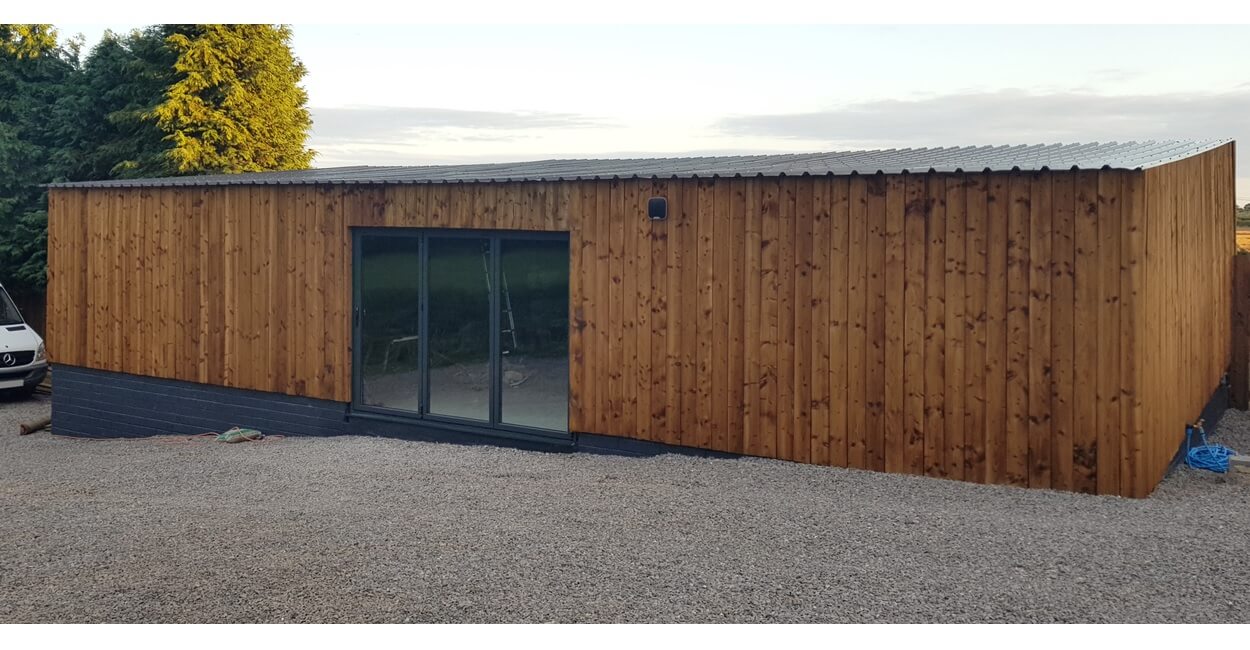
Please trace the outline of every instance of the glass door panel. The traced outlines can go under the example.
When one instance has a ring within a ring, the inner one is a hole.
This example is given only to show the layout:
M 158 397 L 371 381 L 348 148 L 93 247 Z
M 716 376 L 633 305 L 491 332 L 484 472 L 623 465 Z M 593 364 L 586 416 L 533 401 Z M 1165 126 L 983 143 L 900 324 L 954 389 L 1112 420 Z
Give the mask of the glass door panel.
M 429 414 L 488 422 L 490 418 L 491 387 L 491 285 L 491 239 L 429 236 L 427 286 Z
M 500 293 L 498 302 L 500 314 L 501 421 L 506 424 L 560 431 L 568 430 L 568 331 L 569 255 L 567 242 L 556 240 L 505 239 L 501 243 Z
M 367 405 L 414 412 L 419 412 L 421 355 L 419 329 L 420 262 L 419 239 L 415 237 L 385 237 L 363 236 L 360 240 L 360 344 L 362 348 L 361 402 Z

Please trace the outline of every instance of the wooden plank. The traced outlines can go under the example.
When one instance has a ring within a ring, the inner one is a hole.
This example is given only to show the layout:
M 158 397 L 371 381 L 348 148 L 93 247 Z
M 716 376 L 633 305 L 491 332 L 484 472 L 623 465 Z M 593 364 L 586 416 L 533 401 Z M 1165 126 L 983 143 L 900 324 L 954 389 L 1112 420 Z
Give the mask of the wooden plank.
M 1073 454 L 1075 402 L 1074 383 L 1074 356 L 1076 332 L 1074 326 L 1075 286 L 1075 179 L 1072 174 L 1058 173 L 1052 177 L 1053 215 L 1051 235 L 1051 252 L 1053 263 L 1051 294 L 1051 349 L 1052 367 L 1051 390 L 1052 440 L 1051 458 L 1053 463 L 1052 484 L 1055 489 L 1074 490 L 1073 471 Z
M 849 283 L 848 277 L 850 227 L 849 222 L 850 189 L 848 178 L 831 178 L 825 227 L 829 231 L 831 242 L 818 241 L 818 258 L 824 272 L 815 283 L 815 293 L 829 292 L 829 302 L 818 312 L 818 325 L 825 338 L 820 340 L 820 354 L 815 372 L 829 378 L 820 395 L 824 410 L 829 412 L 830 464 L 845 467 L 848 463 L 848 362 L 847 345 L 849 325 L 848 312 Z M 825 374 L 827 368 L 831 376 Z
M 923 443 L 920 456 L 921 469 L 930 476 L 947 476 L 946 453 L 947 449 L 944 405 L 947 399 L 945 382 L 947 358 L 946 354 L 946 269 L 947 265 L 946 244 L 946 180 L 943 175 L 927 174 L 926 179 L 926 227 L 927 233 L 925 265 L 924 379 L 923 404 L 924 420 Z
M 743 453 L 745 442 L 745 409 L 744 398 L 746 389 L 745 362 L 745 324 L 747 275 L 745 270 L 747 203 L 746 180 L 739 178 L 728 180 L 730 209 L 729 213 L 730 237 L 722 240 L 729 250 L 729 265 L 731 282 L 729 287 L 728 372 L 729 389 L 727 406 L 728 412 L 729 439 L 728 452 Z
M 619 211 L 615 218 L 623 222 L 621 317 L 619 324 L 623 346 L 620 391 L 618 398 L 621 402 L 620 413 L 620 435 L 633 438 L 639 436 L 641 428 L 637 419 L 639 408 L 638 347 L 640 307 L 638 285 L 638 251 L 640 244 L 638 233 L 640 225 L 636 207 L 637 194 L 633 181 L 622 181 L 619 185 Z M 524 222 L 526 228 L 534 229 L 538 223 L 531 217 L 542 210 L 532 205 L 526 212 L 531 216 Z
M 230 186 L 223 193 L 223 206 L 225 217 L 222 224 L 223 252 L 225 256 L 223 285 L 224 289 L 222 335 L 222 349 L 216 360 L 220 368 L 220 380 L 224 386 L 238 387 L 237 367 L 229 361 L 239 354 L 239 335 L 241 311 L 239 307 L 243 270 L 242 252 L 243 222 L 243 211 L 240 205 L 248 188 Z
M 600 245 L 598 222 L 594 215 L 596 200 L 593 181 L 580 181 L 575 185 L 579 198 L 574 218 L 577 223 L 582 242 L 582 260 L 583 281 L 578 296 L 582 317 L 583 376 L 586 378 L 579 390 L 581 415 L 578 419 L 578 432 L 597 432 L 597 416 L 599 408 L 598 391 L 603 373 L 600 365 L 601 353 L 598 343 L 598 323 L 594 306 L 599 302 L 598 249 Z M 496 217 L 496 184 L 491 184 L 491 198 L 488 212 L 492 224 Z
M 744 426 L 744 454 L 759 456 L 763 454 L 764 442 L 760 429 L 762 425 L 761 403 L 762 383 L 762 356 L 759 352 L 763 343 L 762 322 L 763 313 L 762 232 L 763 212 L 760 183 L 757 179 L 745 180 L 745 197 L 745 239 L 744 276 L 745 284 L 744 321 L 745 355 L 743 408 Z
M 713 293 L 714 276 L 713 255 L 714 227 L 717 217 L 715 213 L 715 188 L 713 179 L 698 179 L 696 183 L 697 198 L 696 205 L 697 212 L 695 232 L 697 237 L 694 261 L 697 266 L 696 285 L 697 307 L 695 314 L 695 348 L 697 436 L 695 446 L 706 449 L 714 448 L 715 428 L 713 386 L 713 338 L 718 334 L 714 328 Z
M 269 306 L 268 315 L 270 323 L 269 359 L 270 377 L 269 390 L 276 392 L 287 392 L 289 382 L 289 366 L 292 347 L 290 337 L 290 312 L 291 298 L 288 278 L 290 258 L 294 253 L 291 249 L 292 214 L 288 203 L 284 200 L 287 196 L 279 187 L 267 190 L 272 205 L 270 219 L 269 236 L 272 243 L 272 258 L 269 262 L 269 279 L 273 298 Z M 359 188 L 352 188 L 351 194 L 359 200 L 362 195 Z
M 1135 172 L 1120 174 L 1121 236 L 1120 271 L 1120 378 L 1121 438 L 1120 495 L 1146 497 L 1154 486 L 1154 478 L 1148 476 L 1144 466 L 1141 378 L 1139 373 L 1144 361 L 1138 343 L 1142 326 L 1146 318 L 1141 295 L 1144 272 L 1146 218 L 1144 200 L 1143 174 Z M 1210 239 L 1202 246 L 1211 253 L 1211 259 L 1219 256 Z M 1199 386 L 1212 383 L 1209 375 Z M 1211 302 L 1219 304 L 1221 295 L 1216 295 Z M 1215 364 L 1217 374 L 1221 364 Z M 1196 282 L 1203 284 L 1201 275 Z M 1211 174 L 1204 174 L 1204 178 L 1211 178 Z M 1214 355 L 1204 355 L 1208 360 Z M 1217 335 L 1213 340 L 1222 341 Z
M 669 206 L 666 279 L 667 285 L 666 295 L 668 308 L 665 360 L 667 368 L 667 388 L 665 396 L 668 426 L 666 441 L 670 444 L 680 444 L 684 436 L 682 414 L 682 364 L 681 349 L 683 341 L 680 323 L 684 316 L 682 295 L 683 247 L 686 229 L 682 224 L 684 219 L 683 200 L 687 185 L 680 181 L 673 180 L 668 183 Z
M 792 456 L 795 461 L 806 463 L 812 463 L 812 441 L 814 429 L 812 418 L 812 373 L 814 365 L 815 344 L 813 292 L 814 224 L 814 184 L 819 180 L 808 177 L 789 179 L 792 184 L 794 198 L 793 225 L 793 296 L 789 311 L 792 318 L 790 428 Z
M 312 187 L 300 187 L 291 198 L 298 223 L 291 249 L 299 254 L 294 256 L 293 275 L 297 298 L 292 318 L 295 326 L 292 330 L 293 340 L 297 342 L 312 340 L 314 329 L 309 321 L 316 312 L 313 280 L 309 260 L 310 240 L 315 237 L 316 212 L 314 199 L 316 190 Z M 297 346 L 297 354 L 293 362 L 293 388 L 300 394 L 311 394 L 317 387 L 315 371 L 312 367 L 315 362 L 315 352 L 302 343 Z
M 868 290 L 866 310 L 868 335 L 866 394 L 867 398 L 866 431 L 867 469 L 887 471 L 887 432 L 891 426 L 895 432 L 901 430 L 902 387 L 900 381 L 902 370 L 901 327 L 902 273 L 901 243 L 902 223 L 901 200 L 896 199 L 894 209 L 887 211 L 888 182 L 883 174 L 868 178 L 866 220 L 867 224 L 868 248 L 866 267 Z M 892 415 L 887 419 L 887 405 Z
M 315 394 L 324 394 L 330 381 L 326 360 L 327 351 L 324 346 L 327 308 L 326 279 L 324 271 L 325 258 L 328 253 L 325 235 L 326 221 L 332 218 L 333 208 L 327 204 L 327 189 L 318 186 L 306 194 L 306 216 L 309 221 L 308 228 L 309 236 L 303 248 L 305 257 L 305 269 L 309 290 L 306 318 L 306 334 L 310 340 L 320 342 L 307 353 L 304 376 L 309 385 L 308 390 Z
M 925 472 L 924 446 L 925 442 L 926 337 L 926 223 L 929 217 L 926 193 L 926 180 L 924 175 L 904 175 L 904 200 L 903 261 L 905 266 L 903 283 L 902 350 L 903 362 L 902 371 L 898 378 L 903 396 L 901 434 L 893 438 L 893 447 L 887 443 L 887 471 L 921 474 Z
M 730 261 L 732 248 L 731 189 L 729 179 L 719 179 L 714 183 L 713 217 L 708 228 L 708 246 L 712 248 L 712 276 L 713 280 L 711 314 L 706 334 L 711 342 L 712 363 L 709 371 L 712 384 L 712 449 L 727 451 L 731 448 L 729 439 L 734 435 L 731 431 L 729 370 L 731 326 L 730 294 L 732 290 Z M 701 238 L 704 230 L 701 224 L 700 230 Z
M 1075 256 L 1073 327 L 1075 332 L 1073 377 L 1074 385 L 1073 488 L 1083 492 L 1096 492 L 1098 487 L 1098 458 L 1099 453 L 1098 424 L 1098 352 L 1099 278 L 1097 256 L 1099 249 L 1099 210 L 1097 172 L 1083 171 L 1075 174 L 1074 236 Z
M 88 347 L 91 337 L 89 326 L 91 309 L 90 298 L 91 267 L 96 261 L 96 251 L 91 250 L 92 222 L 99 220 L 88 212 L 90 204 L 90 192 L 86 190 L 75 191 L 75 213 L 78 217 L 76 239 L 70 249 L 77 264 L 75 282 L 75 288 L 71 309 L 77 319 L 75 336 L 77 341 L 77 349 L 75 358 L 80 365 L 87 365 L 90 352 Z
M 1030 347 L 1029 329 L 1030 215 L 1030 179 L 1021 173 L 1012 173 L 1009 179 L 1009 192 L 1007 246 L 1007 359 L 1006 373 L 1007 385 L 1006 448 L 1004 475 L 1007 484 L 1028 486 L 1029 426 L 1029 369 Z
M 195 243 L 195 238 L 188 236 L 188 231 L 195 226 L 189 219 L 189 210 L 186 204 L 187 192 L 167 188 L 164 200 L 167 201 L 170 227 L 168 247 L 169 263 L 169 274 L 167 291 L 170 307 L 170 337 L 168 341 L 171 364 L 167 369 L 171 377 L 186 381 L 193 380 L 193 354 L 187 342 L 191 339 L 187 315 L 188 310 L 194 310 L 194 304 L 188 302 L 187 297 L 191 292 L 188 277 L 193 271 L 191 248 Z
M 779 294 L 782 288 L 777 274 L 780 262 L 778 239 L 781 235 L 780 196 L 780 182 L 775 178 L 762 178 L 757 181 L 760 192 L 761 241 L 760 245 L 761 305 L 760 343 L 759 347 L 760 367 L 760 396 L 759 400 L 760 420 L 758 456 L 776 457 L 778 432 L 778 381 L 780 318 Z
M 162 188 L 159 192 L 162 230 L 159 242 L 161 297 L 161 307 L 162 315 L 160 327 L 162 331 L 161 376 L 168 378 L 180 378 L 183 362 L 178 355 L 185 337 L 181 327 L 182 291 L 185 270 L 180 262 L 184 259 L 181 248 L 185 238 L 182 231 L 183 222 L 176 204 L 181 192 L 168 188 Z
M 987 174 L 986 215 L 986 270 L 985 435 L 985 482 L 997 484 L 1007 482 L 1006 458 L 1007 400 L 1007 311 L 1008 207 L 1009 201 L 1007 175 L 998 173 Z
M 609 198 L 607 220 L 610 228 L 609 259 L 611 279 L 608 297 L 609 303 L 608 317 L 606 321 L 610 337 L 609 346 L 608 403 L 607 435 L 628 436 L 623 415 L 625 406 L 624 365 L 633 361 L 625 357 L 624 270 L 625 220 L 623 216 L 623 181 L 615 179 L 608 183 Z
M 636 240 L 635 284 L 637 321 L 636 326 L 636 360 L 635 384 L 636 430 L 641 439 L 657 440 L 657 432 L 652 430 L 652 388 L 654 381 L 654 372 L 651 355 L 654 311 L 652 281 L 652 223 L 647 214 L 647 203 L 652 193 L 651 180 L 636 180 L 631 183 L 633 194 L 629 218 L 634 225 L 633 236 Z
M 142 318 L 147 302 L 155 295 L 149 286 L 151 278 L 147 268 L 152 257 L 148 235 L 150 231 L 148 222 L 150 190 L 143 188 L 126 194 L 121 228 L 126 234 L 126 244 L 122 251 L 123 263 L 127 270 L 127 283 L 123 295 L 125 302 L 125 330 L 122 335 L 124 348 L 125 367 L 135 369 L 138 374 L 151 375 L 151 364 L 150 356 L 152 348 L 147 318 Z
M 796 431 L 795 397 L 796 387 L 796 342 L 797 264 L 798 178 L 786 177 L 781 179 L 779 199 L 778 266 L 778 331 L 777 335 L 778 355 L 777 388 L 778 430 L 778 458 L 807 462 L 809 447 L 807 430 Z
M 698 254 L 698 189 L 697 182 L 683 181 L 684 189 L 682 195 L 682 218 L 679 224 L 681 248 L 679 252 L 681 291 L 680 315 L 677 319 L 681 332 L 680 362 L 681 370 L 681 440 L 683 445 L 699 446 L 703 439 L 698 420 L 699 388 L 697 370 L 697 356 L 698 280 L 697 266 Z
M 611 349 L 611 321 L 610 309 L 612 289 L 616 277 L 612 274 L 611 253 L 612 224 L 608 221 L 611 195 L 609 181 L 594 181 L 595 218 L 597 234 L 596 272 L 597 282 L 595 306 L 595 322 L 599 324 L 597 331 L 598 360 L 601 365 L 596 384 L 597 422 L 594 431 L 606 435 L 611 434 L 612 392 L 613 355 Z M 501 196 L 510 196 L 505 187 L 500 187 Z M 501 214 L 507 215 L 506 205 L 501 207 Z
M 1120 229 L 1121 225 L 1119 180 L 1116 172 L 1099 172 L 1097 183 L 1099 210 L 1098 233 L 1098 260 L 1100 285 L 1098 319 L 1098 463 L 1098 493 L 1103 494 L 1118 494 L 1120 487 L 1120 449 L 1121 431 L 1120 408 L 1120 329 L 1119 310 L 1120 288 Z
M 351 320 L 350 300 L 346 297 L 351 295 L 350 279 L 351 275 L 350 243 L 346 236 L 348 232 L 343 190 L 343 186 L 331 186 L 328 200 L 333 208 L 324 224 L 326 246 L 323 271 L 326 275 L 325 290 L 328 318 L 325 342 L 329 366 L 326 371 L 330 383 L 322 394 L 331 395 L 338 401 L 350 401 L 351 376 L 350 372 Z M 266 205 L 266 218 L 272 218 L 272 209 Z
M 1050 172 L 1034 172 L 1030 178 L 1029 249 L 1029 292 L 1028 315 L 1029 319 L 1028 418 L 1028 483 L 1029 487 L 1052 488 L 1052 389 L 1053 370 L 1051 330 L 1052 306 L 1052 276 L 1054 272 L 1054 259 L 1052 255 L 1052 176 Z
M 809 457 L 812 464 L 831 465 L 833 457 L 839 455 L 831 441 L 835 433 L 830 421 L 831 393 L 831 343 L 830 304 L 836 292 L 829 281 L 831 244 L 833 226 L 830 222 L 833 178 L 828 177 L 815 177 L 810 180 L 810 224 L 805 232 L 811 246 L 806 248 L 809 279 L 806 302 L 798 301 L 799 318 L 810 323 L 810 351 L 806 354 L 796 351 L 796 362 L 811 357 L 808 373 L 808 398 Z M 839 284 L 843 299 L 845 308 L 845 284 Z M 845 457 L 845 438 L 843 434 L 842 464 Z M 807 246 L 800 241 L 800 247 Z
M 577 226 L 582 243 L 581 269 L 582 273 L 580 293 L 570 295 L 576 298 L 582 319 L 582 333 L 583 375 L 586 379 L 579 389 L 579 404 L 581 413 L 578 419 L 578 432 L 595 432 L 598 405 L 596 393 L 600 375 L 598 368 L 599 356 L 594 307 L 597 296 L 597 266 L 595 262 L 599 243 L 596 224 L 592 216 L 595 203 L 593 184 L 586 181 L 579 181 L 572 186 L 576 197 L 573 219 L 578 222 Z M 490 204 L 485 207 L 487 223 L 494 223 L 496 218 L 497 184 L 491 183 L 489 193 L 489 199 L 482 199 Z
M 844 352 L 846 360 L 846 392 L 844 398 L 835 395 L 834 403 L 843 398 L 846 406 L 847 466 L 862 469 L 868 468 L 868 366 L 868 354 L 870 347 L 868 308 L 870 291 L 868 283 L 868 256 L 867 183 L 862 176 L 854 176 L 847 180 L 848 200 L 846 210 L 848 249 L 846 253 L 847 321 L 845 350 L 834 350 L 832 359 Z M 843 281 L 835 275 L 833 279 L 834 284 Z
M 196 225 L 197 249 L 199 276 L 196 283 L 197 312 L 196 317 L 196 381 L 208 384 L 209 358 L 212 337 L 212 333 L 209 315 L 209 305 L 208 284 L 212 277 L 209 259 L 210 253 L 210 240 L 212 232 L 210 209 L 210 201 L 205 190 L 199 189 L 192 194 L 192 219 Z
M 943 410 L 945 441 L 943 473 L 950 478 L 963 480 L 965 476 L 965 447 L 967 443 L 966 430 L 963 422 L 965 407 L 965 366 L 967 351 L 966 341 L 967 337 L 965 306 L 965 280 L 967 272 L 967 209 L 966 200 L 967 180 L 963 174 L 945 176 L 944 199 L 946 204 L 944 282 L 944 348 L 945 362 L 943 380 L 944 398 L 938 405 Z
M 107 334 L 112 323 L 110 287 L 107 283 L 111 265 L 112 212 L 108 198 L 110 190 L 97 189 L 89 192 L 88 199 L 89 209 L 98 217 L 88 220 L 90 256 L 94 264 L 88 278 L 88 293 L 89 299 L 88 326 L 92 336 L 88 344 L 88 366 L 100 369 L 106 369 L 109 338 Z
M 968 481 L 986 482 L 987 436 L 986 404 L 987 390 L 987 264 L 989 259 L 987 220 L 987 175 L 978 173 L 965 175 L 967 185 L 965 194 L 966 216 L 965 257 L 967 269 L 964 288 L 965 338 L 965 389 L 963 413 L 964 447 L 963 478 Z
M 668 294 L 669 250 L 669 234 L 671 230 L 671 219 L 653 221 L 648 219 L 650 231 L 650 249 L 652 259 L 650 285 L 652 295 L 651 344 L 646 354 L 651 356 L 650 397 L 651 410 L 650 423 L 652 439 L 665 442 L 677 440 L 670 418 L 669 389 L 671 366 L 668 355 L 668 335 L 670 327 L 668 320 L 670 298 Z M 668 187 L 664 181 L 652 181 L 651 190 L 655 196 L 668 197 Z
M 268 235 L 274 217 L 270 211 L 271 203 L 268 198 L 271 188 L 258 186 L 251 190 L 247 220 L 251 239 L 247 241 L 249 272 L 249 300 L 250 318 L 248 354 L 252 360 L 247 387 L 258 390 L 266 390 L 272 383 L 272 367 L 269 363 L 267 352 L 270 348 L 271 321 L 268 317 L 269 307 L 272 302 L 268 270 L 273 246 Z M 327 319 L 332 319 L 336 316 L 342 293 L 327 291 Z M 324 342 L 326 353 L 333 353 L 336 349 L 328 339 Z

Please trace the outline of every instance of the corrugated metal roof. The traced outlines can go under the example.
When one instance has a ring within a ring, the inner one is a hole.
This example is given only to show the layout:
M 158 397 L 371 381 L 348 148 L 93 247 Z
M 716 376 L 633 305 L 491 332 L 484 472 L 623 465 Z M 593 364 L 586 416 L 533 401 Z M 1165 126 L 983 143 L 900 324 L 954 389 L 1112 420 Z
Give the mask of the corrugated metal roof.
M 427 166 L 358 166 L 295 171 L 61 183 L 51 183 L 48 187 L 162 187 L 263 184 L 433 183 L 579 180 L 580 179 L 828 175 L 918 173 L 924 172 L 1102 169 L 1144 169 L 1189 157 L 1227 143 L 1232 139 L 1215 140 L 998 146 L 977 146 L 851 151 L 800 154 L 628 159 L 561 159 L 511 163 Z

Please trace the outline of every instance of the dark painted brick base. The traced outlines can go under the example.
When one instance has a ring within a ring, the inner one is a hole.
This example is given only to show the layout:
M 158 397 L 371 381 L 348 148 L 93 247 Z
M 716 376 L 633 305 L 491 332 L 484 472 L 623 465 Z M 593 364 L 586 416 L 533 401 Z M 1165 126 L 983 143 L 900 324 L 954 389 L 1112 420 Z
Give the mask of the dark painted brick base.
M 208 432 L 220 432 L 234 426 L 254 428 L 268 434 L 299 436 L 370 435 L 462 444 L 488 444 L 554 452 L 582 451 L 591 453 L 642 456 L 670 453 L 725 457 L 733 455 L 657 443 L 591 434 L 575 434 L 571 440 L 520 439 L 447 429 L 418 422 L 403 421 L 353 413 L 346 403 L 111 372 L 64 365 L 53 366 L 52 427 L 57 434 L 91 437 L 138 437 L 160 435 L 193 435 Z
M 56 364 L 53 369 L 52 427 L 59 434 L 95 437 L 132 437 L 156 435 L 190 435 L 214 431 L 221 432 L 235 425 L 255 428 L 270 434 L 323 436 L 351 433 L 346 419 L 347 405 L 336 402 L 103 371 Z

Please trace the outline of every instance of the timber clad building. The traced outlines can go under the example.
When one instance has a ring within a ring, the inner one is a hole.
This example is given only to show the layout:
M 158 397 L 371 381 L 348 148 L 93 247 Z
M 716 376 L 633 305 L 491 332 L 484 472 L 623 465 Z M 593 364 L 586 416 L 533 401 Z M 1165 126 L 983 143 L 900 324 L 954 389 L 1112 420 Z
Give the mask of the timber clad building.
M 284 434 L 368 433 L 642 452 L 677 446 L 818 464 L 1064 490 L 1145 497 L 1163 476 L 1192 422 L 1220 387 L 1230 356 L 1231 263 L 1234 252 L 1234 144 L 1226 141 L 982 147 L 654 160 L 570 160 L 444 167 L 371 167 L 53 185 L 49 193 L 48 347 L 55 366 L 53 425 L 61 433 L 90 436 L 188 434 L 241 425 Z

